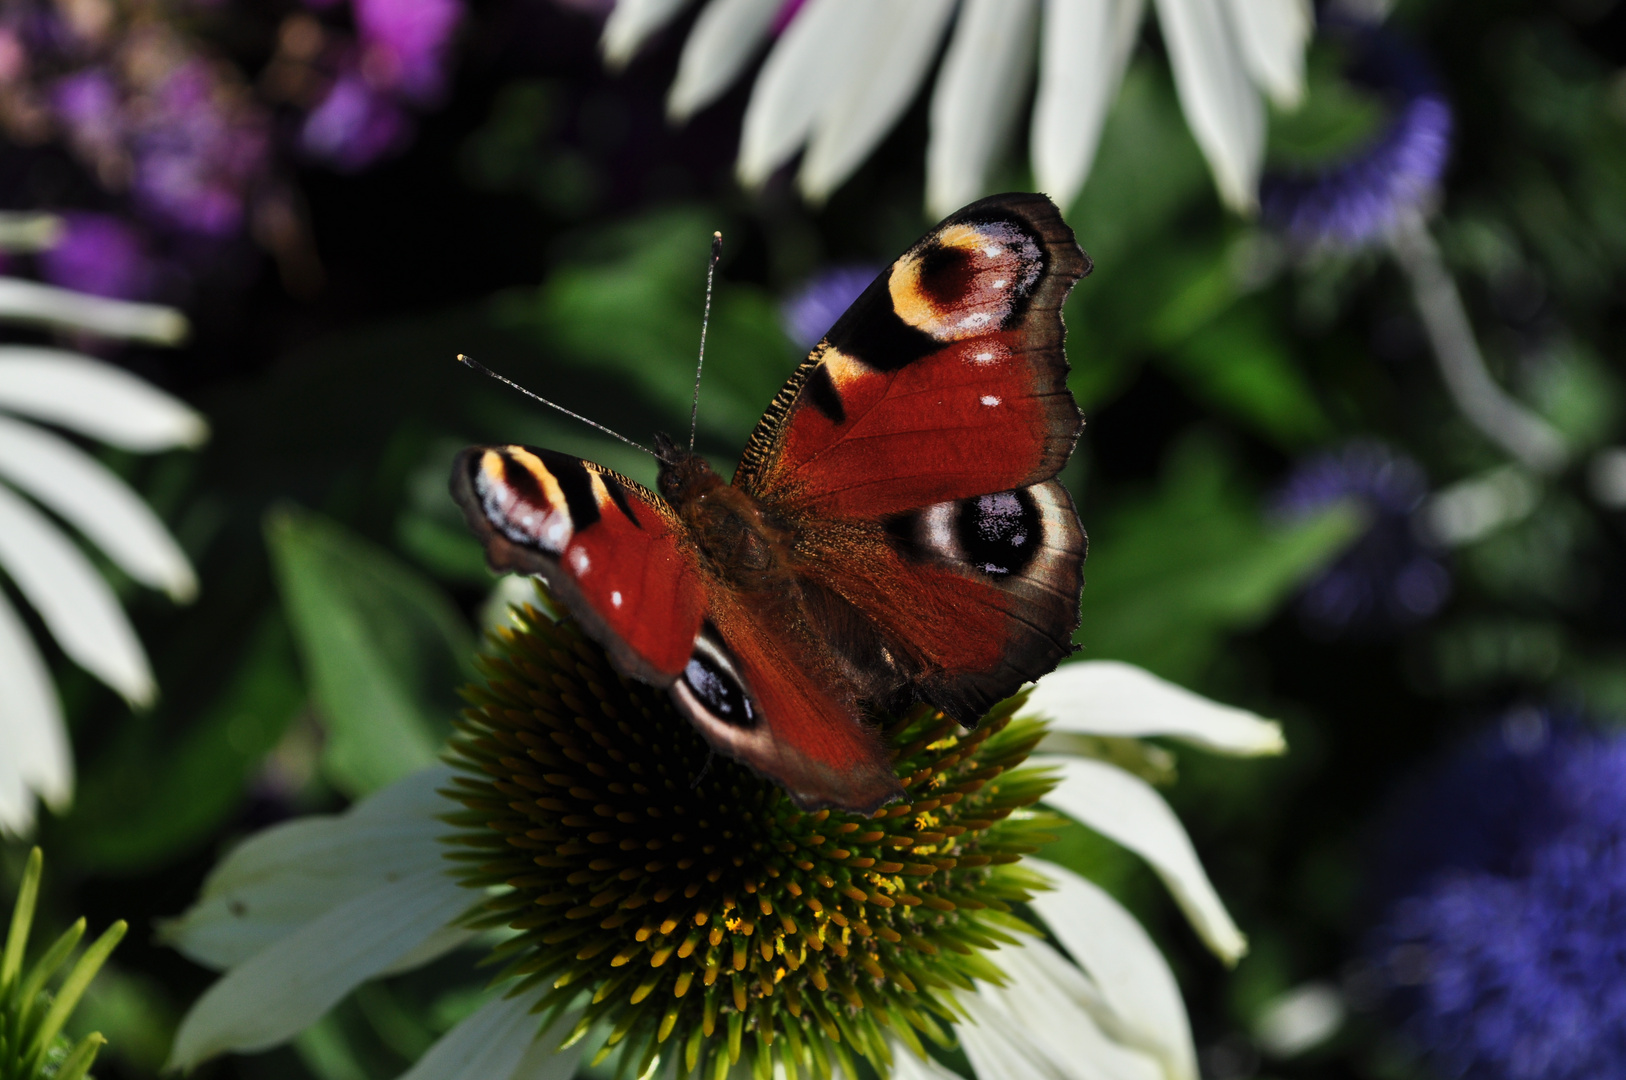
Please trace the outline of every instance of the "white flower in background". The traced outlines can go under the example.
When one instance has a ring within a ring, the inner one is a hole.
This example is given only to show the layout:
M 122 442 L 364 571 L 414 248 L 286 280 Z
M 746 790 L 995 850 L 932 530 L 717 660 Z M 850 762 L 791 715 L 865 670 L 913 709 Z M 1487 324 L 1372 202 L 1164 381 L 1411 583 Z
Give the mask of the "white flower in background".
M 1008 141 L 1037 72 L 1037 90 L 1029 133 L 1034 183 L 1066 208 L 1088 176 L 1106 114 L 1114 100 L 1144 17 L 1145 0 L 733 0 L 708 0 L 686 41 L 667 105 L 673 119 L 685 120 L 720 97 L 771 40 L 745 115 L 738 168 L 742 183 L 755 187 L 805 147 L 797 181 L 808 199 L 823 200 L 855 171 L 905 112 L 942 50 L 931 101 L 927 172 L 927 208 L 940 216 L 984 194 L 990 163 Z M 1153 0 L 1182 108 L 1225 202 L 1243 212 L 1254 207 L 1267 125 L 1261 93 L 1289 107 L 1302 96 L 1304 54 L 1314 20 L 1308 0 Z M 618 0 L 605 26 L 602 45 L 608 63 L 619 67 L 688 5 L 688 0 Z
M 136 705 L 148 704 L 157 693 L 148 660 L 113 591 L 61 522 L 71 526 L 128 576 L 183 603 L 197 591 L 192 567 L 160 521 L 123 481 L 80 448 L 42 425 L 50 425 L 132 452 L 148 452 L 200 443 L 208 436 L 205 421 L 188 407 L 121 369 L 88 356 L 51 348 L 0 345 L 0 573 L 35 611 L 64 654 Z M 4 589 L 0 587 L 0 833 L 22 833 L 33 827 L 35 795 L 59 809 L 71 799 L 73 769 L 60 703 L 45 662 Z M 185 332 L 185 318 L 171 309 L 101 299 L 0 276 L 0 320 L 25 321 L 83 333 L 172 342 Z
M 498 658 L 486 666 L 494 693 L 505 694 L 514 677 L 526 680 L 515 701 L 554 701 L 561 740 L 513 741 L 507 731 L 487 735 L 473 712 L 464 733 L 471 739 L 455 752 L 468 779 L 446 765 L 422 771 L 364 800 L 343 814 L 301 819 L 262 831 L 229 854 L 208 878 L 195 905 L 160 930 L 167 941 L 195 961 L 225 973 L 194 1005 L 180 1025 L 169 1065 L 186 1070 L 219 1053 L 260 1051 L 295 1037 L 366 980 L 409 970 L 471 939 L 471 913 L 498 904 L 480 923 L 507 935 L 505 959 L 522 961 L 529 976 L 492 994 L 483 1007 L 448 1032 L 404 1075 L 410 1080 L 528 1080 L 571 1077 L 584 1052 L 602 1045 L 613 1023 L 619 1036 L 642 1031 L 627 1043 L 629 1055 L 645 1049 L 640 1069 L 652 1070 L 656 1052 L 678 1058 L 674 1076 L 694 1072 L 696 1055 L 719 1054 L 701 1069 L 709 1077 L 727 1069 L 730 1044 L 737 1061 L 729 1075 L 744 1077 L 750 1055 L 769 1052 L 754 1019 L 746 1024 L 745 1057 L 740 1057 L 739 1022 L 744 1001 L 741 978 L 804 978 L 794 1015 L 838 1015 L 844 1038 L 801 1059 L 811 1075 L 843 1075 L 838 1051 L 872 1056 L 861 1027 L 871 1023 L 870 1047 L 891 1056 L 891 1074 L 902 1080 L 952 1080 L 953 1074 L 921 1056 L 911 1025 L 897 1018 L 889 1028 L 874 1028 L 871 1017 L 877 1008 L 928 1007 L 880 977 L 880 967 L 868 966 L 875 980 L 864 979 L 865 1011 L 849 1006 L 858 990 L 839 987 L 848 950 L 870 940 L 870 927 L 855 915 L 851 926 L 832 912 L 830 891 L 822 909 L 787 882 L 800 880 L 812 890 L 820 871 L 765 878 L 746 909 L 728 899 L 710 923 L 711 951 L 706 952 L 703 917 L 690 921 L 683 897 L 707 897 L 698 890 L 717 876 L 693 876 L 693 890 L 673 892 L 639 880 L 635 866 L 617 874 L 613 859 L 596 858 L 591 866 L 608 875 L 609 891 L 594 893 L 604 885 L 585 885 L 571 899 L 552 894 L 531 901 L 524 870 L 491 869 L 489 859 L 515 857 L 532 870 L 566 865 L 541 851 L 532 865 L 530 848 L 546 848 L 563 836 L 553 827 L 523 834 L 514 848 L 507 827 L 487 822 L 495 811 L 472 795 L 496 759 L 475 765 L 469 747 L 558 746 L 576 763 L 615 791 L 644 788 L 639 776 L 660 788 L 653 771 L 670 762 L 680 778 L 704 759 L 704 743 L 664 702 L 665 694 L 611 677 L 601 655 L 564 624 L 550 624 L 532 608 L 510 629 L 497 633 L 504 656 L 528 658 L 517 668 Z M 932 948 L 916 972 L 944 971 L 936 962 L 965 964 L 954 970 L 973 973 L 953 996 L 954 1033 L 982 1080 L 1049 1077 L 1065 1080 L 1196 1080 L 1198 1074 L 1189 1023 L 1176 983 L 1164 959 L 1134 918 L 1101 888 L 1058 865 L 1012 855 L 1003 859 L 1012 876 L 989 876 L 977 895 L 990 901 L 1000 894 L 994 881 L 1032 884 L 1031 906 L 1067 954 L 1034 937 L 1005 915 L 978 924 L 983 935 L 963 961 Z M 929 742 L 931 735 L 916 735 L 898 768 L 915 769 L 916 754 L 946 754 L 977 773 L 913 773 L 914 780 L 941 775 L 949 785 L 921 781 L 914 809 L 903 805 L 899 828 L 916 828 L 912 815 L 937 809 L 945 829 L 952 819 L 986 830 L 989 823 L 951 817 L 949 804 L 985 816 L 1000 798 L 1017 798 L 1045 770 L 1060 780 L 1045 798 L 1045 805 L 1086 825 L 1144 858 L 1166 883 L 1199 935 L 1228 963 L 1237 960 L 1246 944 L 1207 878 L 1179 821 L 1146 780 L 1079 750 L 1110 745 L 1131 756 L 1155 751 L 1130 737 L 1165 736 L 1219 752 L 1244 755 L 1278 752 L 1284 748 L 1278 726 L 1247 713 L 1215 704 L 1122 663 L 1071 663 L 1041 681 L 1016 719 L 994 725 L 1022 744 L 1016 763 L 1042 730 L 1023 717 L 1045 717 L 1050 735 L 1029 762 L 1042 770 L 987 768 L 998 759 L 993 735 L 985 742 Z M 874 839 L 849 830 L 878 827 L 897 815 L 884 811 L 863 819 L 789 813 L 787 803 L 768 800 L 755 818 L 722 804 L 732 783 L 735 799 L 749 774 L 723 759 L 710 764 L 714 789 L 665 781 L 677 800 L 700 800 L 702 815 L 728 814 L 721 824 L 700 822 L 703 838 L 720 841 L 784 809 L 793 829 L 799 821 L 861 844 Z M 582 836 L 559 848 L 561 855 L 589 852 L 583 858 L 645 849 L 643 842 L 588 829 L 640 829 L 647 818 L 631 804 L 617 817 L 614 807 L 597 807 L 584 818 L 560 817 L 559 829 L 582 828 Z M 698 965 L 707 965 L 706 988 L 720 963 L 723 1012 L 714 1037 L 702 1040 L 698 1020 L 666 1041 L 680 1008 L 719 998 L 710 990 L 683 1001 Z M 603 689 L 605 680 L 616 683 L 651 711 L 619 737 L 596 742 L 609 756 L 602 760 L 579 756 L 571 739 L 596 730 L 590 717 L 629 715 L 617 689 Z M 562 787 L 541 792 L 537 806 L 575 798 L 585 807 L 600 797 L 572 782 L 568 797 Z M 572 904 L 571 922 L 551 924 L 576 930 L 538 931 L 535 912 L 553 910 L 555 921 Z M 777 998 L 768 983 L 752 991 L 752 1010 L 791 995 L 788 981 Z M 800 1055 L 813 1028 L 807 1028 L 799 1045 L 785 1030 L 770 1044 Z M 652 839 L 647 846 L 656 858 L 677 859 L 676 870 L 685 870 L 681 853 Z M 863 964 L 899 962 L 896 953 L 854 953 Z M 937 900 L 927 912 L 956 908 L 940 900 L 954 891 L 922 892 L 918 884 L 907 887 Z M 793 859 L 814 859 L 825 838 L 813 836 Z M 636 765 L 645 743 L 636 732 L 650 732 L 647 746 L 663 748 L 644 766 Z M 920 847 L 918 857 L 980 849 Z M 734 936 L 732 974 L 722 932 L 724 922 Z M 598 970 L 598 975 L 559 974 L 560 955 L 567 967 Z M 756 1076 L 781 1068 L 783 1062 L 757 1059 Z M 892 894 L 900 904 L 921 903 L 899 884 Z M 612 770 L 633 753 L 624 785 Z M 566 942 L 563 954 L 550 954 L 538 941 Z M 573 653 L 584 665 L 546 667 Z M 897 936 L 878 920 L 874 931 L 890 942 Z M 860 897 L 856 875 L 848 880 L 847 897 Z M 569 883 L 585 882 L 592 874 L 567 871 Z M 1031 827 L 1021 813 L 1010 819 L 1017 830 Z M 502 792 L 531 790 L 533 781 L 517 787 L 501 783 Z M 933 934 L 931 919 L 914 923 L 922 934 Z M 686 812 L 667 805 L 664 821 Z M 622 1013 L 599 1010 L 607 997 Z M 716 780 L 719 769 L 732 770 L 733 780 Z M 979 778 L 992 775 L 1003 778 L 985 788 Z M 766 967 L 759 971 L 754 958 L 759 945 Z M 546 749 L 531 754 L 548 769 Z M 829 973 L 829 990 L 824 989 L 816 971 Z M 533 930 L 502 929 L 513 920 Z M 525 653 L 527 635 L 541 647 Z M 597 694 L 603 711 L 584 703 Z M 919 832 L 919 845 L 940 843 Z M 844 861 L 852 852 L 838 851 L 828 857 Z M 668 864 L 653 863 L 643 869 L 655 873 Z M 751 937 L 758 902 L 763 914 Z M 700 757 L 684 757 L 691 741 Z M 877 866 L 874 873 L 896 874 L 898 870 Z M 495 808 L 514 795 L 495 795 Z M 529 804 L 523 800 L 510 804 L 517 813 Z M 666 1015 L 657 1040 L 654 1021 Z M 903 873 L 933 873 L 925 865 Z M 661 817 L 650 800 L 648 818 Z M 785 922 L 786 936 L 779 937 L 778 919 Z M 744 838 L 730 850 L 747 851 Z M 640 865 L 648 855 L 627 856 Z M 448 794 L 473 808 L 464 811 Z M 853 929 L 865 937 L 843 937 Z

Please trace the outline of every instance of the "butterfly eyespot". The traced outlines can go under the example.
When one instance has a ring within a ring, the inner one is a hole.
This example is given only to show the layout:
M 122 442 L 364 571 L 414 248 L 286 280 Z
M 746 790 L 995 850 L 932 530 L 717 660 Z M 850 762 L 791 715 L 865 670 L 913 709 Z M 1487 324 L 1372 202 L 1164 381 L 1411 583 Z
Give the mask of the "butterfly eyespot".
M 696 640 L 694 651 L 676 685 L 678 696 L 687 699 L 684 703 L 711 721 L 733 728 L 749 729 L 755 727 L 758 721 L 755 705 L 745 688 L 733 658 L 712 627 L 707 623 Z

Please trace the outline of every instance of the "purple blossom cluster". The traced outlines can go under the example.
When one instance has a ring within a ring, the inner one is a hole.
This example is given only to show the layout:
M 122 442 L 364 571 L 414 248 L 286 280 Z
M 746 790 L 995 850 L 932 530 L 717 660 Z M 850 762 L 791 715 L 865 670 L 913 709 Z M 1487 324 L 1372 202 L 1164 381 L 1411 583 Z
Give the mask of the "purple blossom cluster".
M 1295 469 L 1274 499 L 1276 512 L 1287 519 L 1303 518 L 1339 503 L 1352 503 L 1367 519 L 1364 533 L 1343 555 L 1303 589 L 1296 603 L 1301 617 L 1310 630 L 1326 636 L 1379 634 L 1427 619 L 1441 609 L 1451 590 L 1450 576 L 1438 550 L 1419 535 L 1412 518 L 1429 491 L 1424 474 L 1416 462 L 1374 440 L 1352 441 L 1342 449 L 1310 457 Z
M 349 0 L 354 36 L 328 28 L 311 16 L 294 16 L 284 27 L 277 59 L 287 99 L 307 110 L 298 138 L 304 154 L 344 171 L 357 171 L 398 150 L 410 140 L 414 127 L 412 110 L 438 105 L 446 89 L 450 42 L 465 13 L 461 0 Z M 314 6 L 336 10 L 342 4 L 326 0 Z
M 284 20 L 273 58 L 253 85 L 237 67 L 182 30 L 167 7 L 96 0 L 72 4 L 11 0 L 0 6 L 0 134 L 21 147 L 58 143 L 70 152 L 121 213 L 67 212 L 60 245 L 37 260 L 40 273 L 53 283 L 103 295 L 145 299 L 164 275 L 160 251 L 190 259 L 251 236 L 281 257 L 306 240 L 278 155 L 281 107 L 292 115 L 291 142 L 307 156 L 348 172 L 363 168 L 408 143 L 414 126 L 409 110 L 436 106 L 445 93 L 451 41 L 464 13 L 462 0 L 310 0 L 309 8 Z
M 1348 80 L 1380 98 L 1388 111 L 1385 124 L 1370 141 L 1345 157 L 1311 170 L 1268 174 L 1261 183 L 1262 217 L 1302 246 L 1359 246 L 1381 237 L 1405 211 L 1426 203 L 1436 190 L 1449 158 L 1453 121 L 1452 112 L 1424 58 L 1401 38 L 1381 26 L 1329 21 L 1322 28 L 1350 49 Z
M 1443 1075 L 1480 1080 L 1578 1080 L 1626 1073 L 1626 735 L 1601 734 L 1535 709 L 1512 712 L 1499 729 L 1463 748 L 1422 781 L 1391 816 L 1378 877 L 1386 902 L 1368 951 L 1402 1030 L 1430 1057 Z
M 788 337 L 800 348 L 809 349 L 816 344 L 875 278 L 881 268 L 872 264 L 846 264 L 829 267 L 816 273 L 783 301 L 781 308 L 781 323 Z

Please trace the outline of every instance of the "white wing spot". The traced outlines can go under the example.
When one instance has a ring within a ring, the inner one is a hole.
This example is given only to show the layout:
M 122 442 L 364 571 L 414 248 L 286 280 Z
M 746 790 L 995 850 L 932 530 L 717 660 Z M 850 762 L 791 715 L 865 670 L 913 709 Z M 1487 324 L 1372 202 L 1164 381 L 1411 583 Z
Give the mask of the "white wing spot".
M 618 608 L 622 607 L 623 603 L 623 597 L 621 592 L 617 590 L 611 593 L 610 599 L 613 607 Z
M 990 351 L 984 351 L 976 354 L 972 357 L 973 361 L 978 364 L 990 364 L 995 362 L 994 354 Z
M 993 395 L 982 395 L 979 402 L 984 406 L 991 407 L 997 406 L 1001 404 L 1001 398 Z
M 578 577 L 586 574 L 590 567 L 590 560 L 585 550 L 579 546 L 571 549 L 568 556 L 571 568 Z

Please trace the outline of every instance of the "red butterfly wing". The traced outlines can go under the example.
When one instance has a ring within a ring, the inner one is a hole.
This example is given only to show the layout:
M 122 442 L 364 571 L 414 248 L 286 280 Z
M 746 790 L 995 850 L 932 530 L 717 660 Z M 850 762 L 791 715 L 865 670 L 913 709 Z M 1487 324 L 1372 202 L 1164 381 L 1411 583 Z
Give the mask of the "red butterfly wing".
M 861 612 L 883 643 L 894 677 L 966 724 L 1069 653 L 1078 618 L 1084 538 L 1066 490 L 1052 479 L 1070 455 L 1083 423 L 1067 385 L 1061 307 L 1070 288 L 1091 266 L 1052 203 L 1040 195 L 1007 195 L 981 201 L 953 215 L 886 270 L 838 321 L 780 393 L 754 434 L 734 481 L 799 531 L 796 572 Z M 875 646 L 838 629 L 831 644 L 867 655 Z
M 626 673 L 658 685 L 669 685 L 688 665 L 706 608 L 708 584 L 698 567 L 695 549 L 667 503 L 639 485 L 603 467 L 548 450 L 523 446 L 488 446 L 463 450 L 454 467 L 451 490 L 484 545 L 493 569 L 543 576 L 593 638 L 603 644 Z
M 1052 204 L 1041 195 L 1005 195 L 975 203 L 947 219 L 879 276 L 840 319 L 783 388 L 753 433 L 733 483 L 799 517 L 860 521 L 960 498 L 1029 486 L 1053 477 L 1067 460 L 1083 424 L 1067 385 L 1060 304 L 1090 265 Z

